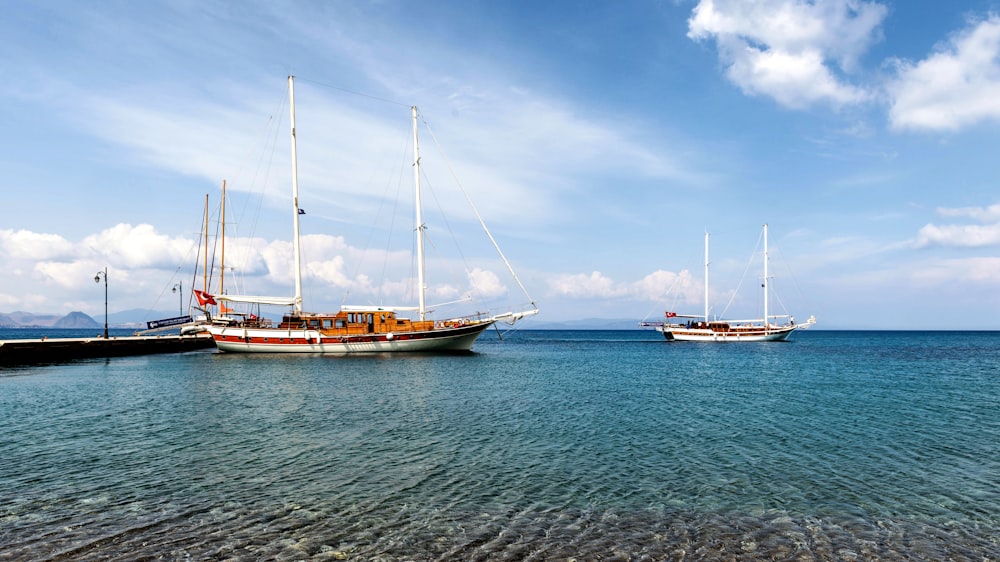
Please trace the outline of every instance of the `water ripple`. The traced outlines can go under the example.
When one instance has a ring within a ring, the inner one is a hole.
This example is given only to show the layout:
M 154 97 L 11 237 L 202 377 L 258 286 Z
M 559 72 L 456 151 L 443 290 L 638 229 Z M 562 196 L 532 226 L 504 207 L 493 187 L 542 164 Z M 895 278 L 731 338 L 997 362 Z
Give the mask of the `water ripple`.
M 1000 560 L 1000 417 L 999 335 L 985 334 L 941 337 L 918 334 L 810 333 L 788 345 L 675 346 L 632 332 L 587 333 L 531 332 L 514 334 L 515 341 L 483 340 L 471 356 L 259 357 L 207 354 L 137 358 L 22 369 L 12 376 L 0 373 L 0 561 L 5 560 L 596 560 Z

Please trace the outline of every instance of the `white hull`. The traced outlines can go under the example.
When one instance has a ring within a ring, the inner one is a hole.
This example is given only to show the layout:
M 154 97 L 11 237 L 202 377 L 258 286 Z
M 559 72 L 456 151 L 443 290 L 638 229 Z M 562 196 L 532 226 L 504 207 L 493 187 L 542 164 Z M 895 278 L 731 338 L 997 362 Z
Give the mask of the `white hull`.
M 812 315 L 805 324 L 796 324 L 791 316 L 771 316 L 768 311 L 768 251 L 767 224 L 763 225 L 764 252 L 763 263 L 763 316 L 755 319 L 739 320 L 710 320 L 709 297 L 709 234 L 705 234 L 705 308 L 703 316 L 679 315 L 671 311 L 666 312 L 667 322 L 642 322 L 639 326 L 652 327 L 662 333 L 667 341 L 706 342 L 759 342 L 786 341 L 796 329 L 807 329 L 817 321 Z M 684 324 L 672 323 L 681 318 L 704 318 L 700 321 Z M 786 318 L 787 323 L 779 325 L 773 324 L 771 319 Z
M 344 336 L 327 336 L 316 330 L 261 328 L 249 328 L 237 326 L 209 326 L 219 351 L 243 353 L 292 353 L 339 354 L 401 352 L 469 352 L 480 334 L 494 323 L 490 321 L 465 327 L 436 329 L 428 332 L 367 334 Z
M 665 326 L 656 328 L 661 332 L 668 341 L 709 342 L 755 342 L 786 341 L 799 326 L 787 326 L 776 328 L 742 331 L 714 331 L 710 329 L 692 329 L 681 327 L 672 327 Z

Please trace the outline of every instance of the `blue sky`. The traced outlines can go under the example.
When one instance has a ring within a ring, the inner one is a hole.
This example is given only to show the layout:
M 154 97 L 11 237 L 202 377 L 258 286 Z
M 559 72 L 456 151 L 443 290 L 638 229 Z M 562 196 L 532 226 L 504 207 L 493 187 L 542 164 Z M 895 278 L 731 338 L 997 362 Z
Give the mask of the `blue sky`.
M 428 213 L 435 265 L 459 265 L 447 278 L 429 272 L 430 302 L 465 294 L 468 279 L 487 307 L 517 306 L 527 300 L 475 234 L 460 192 L 449 192 L 453 174 L 460 180 L 541 311 L 536 323 L 595 318 L 658 319 L 665 310 L 702 311 L 703 232 L 711 232 L 711 304 L 714 315 L 749 316 L 758 310 L 759 265 L 752 263 L 762 223 L 768 222 L 777 311 L 819 318 L 818 328 L 997 328 L 1000 309 L 1000 157 L 1000 2 L 981 1 L 705 0 L 598 2 L 381 2 L 7 2 L 0 26 L 0 116 L 0 217 L 0 311 L 103 313 L 103 290 L 94 284 L 93 273 L 108 266 L 112 311 L 134 308 L 177 309 L 172 285 L 190 285 L 206 193 L 216 215 L 222 179 L 230 186 L 227 247 L 232 283 L 252 294 L 291 295 L 286 76 L 295 74 L 307 310 L 334 310 L 341 304 L 400 304 L 412 275 L 409 240 L 370 226 L 386 215 L 412 229 L 412 216 L 379 203 L 411 178 L 396 162 L 409 133 L 409 105 L 416 105 L 433 133 L 420 132 L 433 202 L 447 213 L 448 222 Z M 462 260 L 444 254 L 451 234 L 462 241 Z M 428 154 L 439 144 L 448 160 Z

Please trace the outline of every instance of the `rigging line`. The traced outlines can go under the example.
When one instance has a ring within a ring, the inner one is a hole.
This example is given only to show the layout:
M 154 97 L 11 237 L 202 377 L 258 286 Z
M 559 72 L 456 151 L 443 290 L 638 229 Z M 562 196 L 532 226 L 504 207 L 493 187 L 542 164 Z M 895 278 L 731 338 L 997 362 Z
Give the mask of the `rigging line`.
M 676 286 L 680 279 L 680 275 L 676 275 L 674 280 L 670 287 L 662 294 L 665 296 L 670 295 L 670 294 Z M 646 321 L 649 317 L 656 305 L 652 305 L 643 318 L 643 321 Z
M 740 281 L 723 310 L 720 317 L 725 317 L 730 307 L 741 289 L 742 285 L 746 278 L 747 273 L 752 265 L 758 249 L 760 247 L 763 235 L 763 231 L 761 231 L 758 236 L 757 242 L 746 265 Z M 766 289 L 766 279 L 765 281 L 765 291 Z
M 784 260 L 783 254 L 778 251 L 777 255 L 780 259 L 781 263 L 784 267 L 788 278 L 791 279 L 793 285 L 799 298 L 803 301 L 805 300 L 805 296 L 802 292 L 797 280 L 797 278 L 789 265 L 787 261 Z M 787 309 L 785 312 L 789 312 Z
M 458 243 L 458 239 L 452 226 L 448 219 L 443 207 L 440 202 L 428 176 L 422 175 L 423 179 L 421 185 L 429 190 L 440 214 L 439 218 L 444 225 L 454 244 L 455 250 L 461 260 L 467 276 L 470 270 L 469 264 L 467 259 Z M 463 280 L 456 278 L 449 268 L 449 274 L 456 286 L 463 286 L 470 283 L 470 295 L 475 289 L 468 280 Z M 437 256 L 444 257 L 440 252 Z M 475 298 L 472 302 L 478 302 Z
M 238 234 L 238 226 L 242 221 L 242 217 L 252 215 L 252 220 L 249 220 L 250 231 L 247 237 L 249 241 L 254 238 L 263 205 L 264 195 L 266 191 L 277 149 L 280 126 L 283 121 L 283 110 L 287 105 L 287 93 L 283 93 L 277 105 L 276 113 L 279 117 L 275 119 L 274 114 L 268 116 L 263 127 L 263 140 L 260 144 L 259 150 L 251 150 L 258 154 L 250 183 L 251 188 L 257 187 L 246 192 L 256 194 L 256 206 L 251 213 L 250 208 L 251 197 L 246 198 L 242 207 L 236 215 L 237 219 L 233 224 Z M 238 264 L 244 271 L 248 270 L 248 264 L 251 257 L 251 251 L 246 251 L 243 255 L 242 263 Z M 232 182 L 234 186 L 239 184 L 239 174 L 236 181 Z M 245 159 L 250 160 L 249 152 Z M 259 181 L 262 176 L 263 180 Z
M 444 158 L 445 163 L 456 182 L 476 216 L 478 221 L 504 263 L 513 278 L 523 293 L 529 300 L 533 307 L 537 309 L 537 306 L 519 278 L 514 271 L 511 265 L 503 253 L 492 234 L 487 227 L 478 210 L 459 180 L 444 151 L 426 120 L 421 113 L 421 117 L 430 135 Z
M 166 286 L 164 286 L 154 302 L 153 307 L 154 309 L 163 297 L 175 277 L 177 277 L 184 265 L 183 264 L 188 261 L 192 253 L 196 248 L 200 250 L 200 236 L 199 240 L 190 246 L 182 261 L 177 266 L 173 274 L 168 281 Z M 194 276 L 192 277 L 197 278 L 197 254 L 194 259 L 196 264 Z M 194 286 L 192 281 L 191 289 Z
M 220 244 L 221 211 L 219 206 L 218 212 L 215 216 L 216 220 L 216 229 L 214 239 L 211 250 L 212 253 L 209 267 L 208 278 L 208 284 L 210 292 L 214 293 L 211 288 L 215 278 L 215 268 L 217 253 L 219 252 Z
M 394 177 L 390 176 L 385 186 L 376 211 L 374 220 L 370 221 L 367 238 L 364 245 L 361 259 L 357 260 L 351 278 L 352 280 L 357 278 L 361 270 L 367 254 L 371 248 L 377 227 L 388 201 L 392 200 L 392 210 L 388 213 L 389 221 L 386 241 L 381 266 L 381 272 L 378 282 L 375 304 L 384 305 L 386 296 L 384 293 L 392 241 L 398 214 L 406 167 L 410 165 L 405 162 L 411 136 L 408 130 L 401 137 L 400 149 L 403 156 L 399 161 L 400 165 Z M 395 184 L 395 197 L 388 197 L 394 182 Z
M 295 78 L 298 81 L 302 81 L 311 83 L 315 85 L 339 91 L 353 95 L 387 103 L 401 106 L 409 108 L 414 104 L 406 104 L 392 100 L 352 90 L 313 80 L 296 75 Z
M 433 255 L 441 259 L 444 259 L 444 254 L 440 252 L 432 237 L 425 231 L 424 240 L 429 246 L 433 253 Z M 456 287 L 462 287 L 465 283 L 461 280 L 456 278 L 452 272 L 449 276 Z M 469 300 L 476 302 L 473 298 Z M 455 301 L 459 303 L 464 301 Z M 445 303 L 449 305 L 454 303 Z

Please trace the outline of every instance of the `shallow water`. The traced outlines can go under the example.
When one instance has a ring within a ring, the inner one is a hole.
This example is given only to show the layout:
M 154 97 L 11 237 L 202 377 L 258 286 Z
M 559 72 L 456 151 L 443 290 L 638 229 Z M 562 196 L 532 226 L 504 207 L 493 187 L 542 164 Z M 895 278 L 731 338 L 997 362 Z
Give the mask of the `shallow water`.
M 803 332 L 788 344 L 667 344 L 655 332 L 519 331 L 499 340 L 491 333 L 481 339 L 470 356 L 242 356 L 210 352 L 115 359 L 0 371 L 0 560 L 266 559 L 437 560 L 999 560 L 1000 543 L 1000 333 Z

